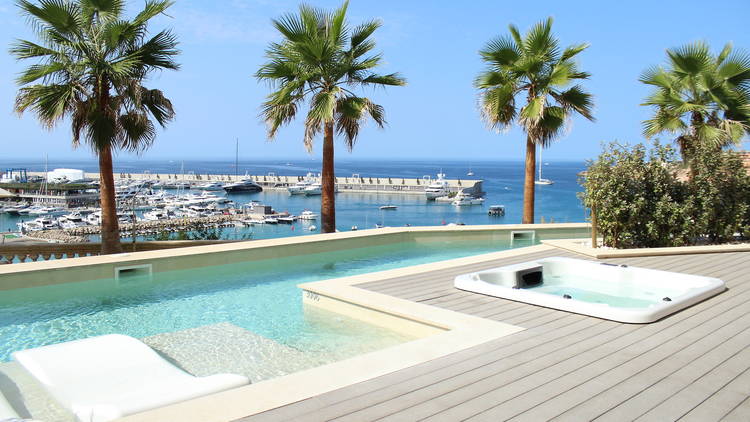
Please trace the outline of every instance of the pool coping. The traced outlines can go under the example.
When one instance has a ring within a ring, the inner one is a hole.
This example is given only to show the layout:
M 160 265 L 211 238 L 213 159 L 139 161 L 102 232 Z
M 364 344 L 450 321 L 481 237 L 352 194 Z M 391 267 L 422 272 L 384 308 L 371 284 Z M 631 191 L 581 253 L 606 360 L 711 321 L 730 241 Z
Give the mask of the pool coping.
M 738 244 L 709 245 L 695 246 L 672 247 L 619 249 L 607 248 L 593 248 L 587 245 L 592 239 L 578 238 L 580 239 L 560 239 L 542 240 L 540 243 L 598 259 L 613 258 L 638 257 L 678 255 L 721 253 L 738 252 L 750 252 L 750 243 Z
M 546 244 L 526 247 L 384 271 L 302 284 L 298 286 L 304 291 L 342 302 L 349 306 L 361 307 L 445 330 L 407 343 L 265 381 L 132 415 L 117 420 L 123 422 L 139 422 L 169 420 L 190 422 L 230 421 L 253 415 L 397 371 L 519 332 L 525 328 L 397 298 L 357 287 L 360 284 L 485 262 L 554 249 Z M 305 294 L 307 304 L 310 298 Z

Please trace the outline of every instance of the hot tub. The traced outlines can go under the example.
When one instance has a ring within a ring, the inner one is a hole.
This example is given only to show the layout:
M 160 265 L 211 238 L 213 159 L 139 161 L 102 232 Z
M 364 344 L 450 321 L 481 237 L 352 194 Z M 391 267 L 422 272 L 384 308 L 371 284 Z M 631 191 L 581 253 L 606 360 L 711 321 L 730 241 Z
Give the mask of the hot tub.
M 725 290 L 725 284 L 721 279 L 568 258 L 552 257 L 528 262 L 485 270 L 456 276 L 454 286 L 459 289 L 521 302 L 627 323 L 650 323 L 704 300 Z

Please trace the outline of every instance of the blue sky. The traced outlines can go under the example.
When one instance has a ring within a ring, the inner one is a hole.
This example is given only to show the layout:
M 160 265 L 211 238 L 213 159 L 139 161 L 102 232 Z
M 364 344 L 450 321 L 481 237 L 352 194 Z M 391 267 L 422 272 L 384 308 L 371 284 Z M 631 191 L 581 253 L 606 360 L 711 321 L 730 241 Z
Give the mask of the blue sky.
M 371 124 L 362 132 L 352 155 L 337 142 L 337 159 L 423 159 L 494 160 L 522 159 L 526 138 L 517 128 L 500 134 L 486 129 L 479 117 L 473 79 L 483 66 L 476 52 L 491 38 L 507 32 L 507 25 L 512 22 L 524 32 L 534 23 L 551 15 L 555 20 L 553 28 L 563 45 L 588 41 L 592 46 L 578 57 L 581 68 L 594 75 L 584 85 L 595 97 L 595 123 L 574 118 L 567 134 L 545 152 L 545 160 L 581 160 L 596 157 L 602 141 L 641 142 L 641 123 L 651 111 L 638 105 L 649 90 L 636 80 L 645 67 L 664 62 L 665 49 L 698 40 L 708 41 L 715 51 L 731 40 L 737 48 L 750 49 L 750 31 L 745 30 L 750 4 L 747 0 L 698 1 L 678 0 L 605 2 L 591 0 L 570 2 L 552 1 L 514 2 L 495 0 L 451 1 L 351 0 L 348 18 L 353 25 L 370 18 L 380 18 L 384 25 L 374 36 L 385 57 L 382 72 L 400 71 L 408 80 L 408 86 L 364 92 L 385 107 L 389 126 L 380 131 Z M 251 77 L 263 60 L 265 45 L 278 38 L 269 20 L 296 9 L 299 1 L 277 0 L 177 0 L 167 16 L 155 19 L 151 29 L 172 28 L 181 41 L 180 71 L 155 74 L 146 86 L 163 90 L 176 106 L 177 118 L 159 137 L 155 145 L 142 156 L 147 159 L 226 159 L 234 157 L 235 138 L 239 138 L 242 160 L 310 157 L 302 146 L 302 126 L 297 122 L 280 131 L 275 141 L 269 143 L 257 112 L 269 88 Z M 13 80 L 23 65 L 6 54 L 0 54 L 0 124 L 3 129 L 1 158 L 37 158 L 48 152 L 50 158 L 91 158 L 91 153 L 86 147 L 71 150 L 68 121 L 51 131 L 42 130 L 31 113 L 20 118 L 11 111 L 16 90 Z M 0 44 L 8 46 L 15 38 L 34 38 L 10 0 L 3 0 L 0 6 Z M 308 3 L 328 9 L 340 5 L 339 1 L 319 0 Z M 132 0 L 131 9 L 140 8 L 142 1 Z M 319 139 L 312 157 L 320 157 Z M 131 155 L 120 153 L 118 159 L 133 159 Z

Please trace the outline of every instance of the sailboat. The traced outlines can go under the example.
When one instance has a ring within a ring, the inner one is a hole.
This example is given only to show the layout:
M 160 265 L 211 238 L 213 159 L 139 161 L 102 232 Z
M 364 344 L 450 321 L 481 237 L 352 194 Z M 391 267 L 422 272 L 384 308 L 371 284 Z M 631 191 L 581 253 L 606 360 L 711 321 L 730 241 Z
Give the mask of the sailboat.
M 470 165 L 469 170 L 466 175 L 469 176 L 474 176 L 475 174 L 471 168 L 471 167 Z
M 540 145 L 539 152 L 538 177 L 535 181 L 534 183 L 538 185 L 550 185 L 554 183 L 552 180 L 543 178 L 542 175 L 542 163 L 543 165 L 542 156 L 542 148 Z

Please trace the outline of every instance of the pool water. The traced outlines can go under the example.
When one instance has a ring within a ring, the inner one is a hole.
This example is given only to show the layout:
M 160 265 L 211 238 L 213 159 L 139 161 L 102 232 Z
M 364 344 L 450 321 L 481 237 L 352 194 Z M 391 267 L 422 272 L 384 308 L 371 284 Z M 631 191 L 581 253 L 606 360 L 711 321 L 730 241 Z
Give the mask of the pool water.
M 118 333 L 140 338 L 202 327 L 228 323 L 303 353 L 318 365 L 412 340 L 411 337 L 328 312 L 303 307 L 301 291 L 296 284 L 390 269 L 507 249 L 507 243 L 472 240 L 422 243 L 408 242 L 283 258 L 155 273 L 152 280 L 134 278 L 118 287 L 115 282 L 89 281 L 0 292 L 0 360 L 8 361 L 13 351 L 103 334 Z
M 684 290 L 663 286 L 653 285 L 646 289 L 634 286 L 633 283 L 621 282 L 620 292 L 612 292 L 601 288 L 601 280 L 574 274 L 545 276 L 542 284 L 535 287 L 527 287 L 526 290 L 558 296 L 567 295 L 576 300 L 597 304 L 605 304 L 613 307 L 626 308 L 645 308 L 662 302 L 663 297 L 673 297 L 684 294 Z

